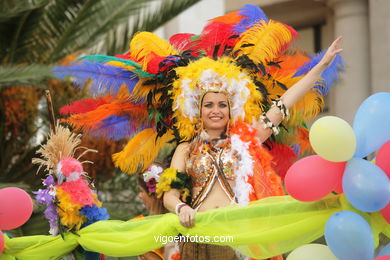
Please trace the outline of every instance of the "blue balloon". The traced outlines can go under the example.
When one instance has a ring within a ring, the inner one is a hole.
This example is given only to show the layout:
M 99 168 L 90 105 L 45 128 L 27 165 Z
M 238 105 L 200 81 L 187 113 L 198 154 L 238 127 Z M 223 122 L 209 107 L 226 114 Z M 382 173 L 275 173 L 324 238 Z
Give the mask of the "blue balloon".
M 362 158 L 376 151 L 384 144 L 388 141 L 390 141 L 390 93 L 385 93 L 377 93 L 367 98 L 360 106 L 355 115 L 353 127 L 356 136 L 357 144 L 356 151 L 354 157 Z
M 376 165 L 366 160 L 358 158 L 352 158 L 347 164 L 343 175 L 342 182 L 343 190 L 349 202 L 357 209 L 367 212 L 374 212 L 382 209 L 390 202 L 390 181 L 386 174 Z
M 390 244 L 388 244 L 383 248 L 382 249 L 377 256 L 377 257 L 385 255 L 390 255 Z
M 374 257 L 374 237 L 370 227 L 363 217 L 356 213 L 349 211 L 340 211 L 331 216 L 327 222 L 325 228 L 325 238 L 328 246 L 336 257 L 341 260 L 372 260 Z

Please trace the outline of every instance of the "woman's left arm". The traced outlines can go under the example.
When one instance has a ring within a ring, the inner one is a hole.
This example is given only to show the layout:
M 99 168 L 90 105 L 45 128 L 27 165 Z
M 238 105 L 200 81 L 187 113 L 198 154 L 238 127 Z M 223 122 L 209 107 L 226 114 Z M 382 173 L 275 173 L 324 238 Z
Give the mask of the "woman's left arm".
M 286 91 L 280 98 L 287 109 L 291 108 L 295 103 L 311 89 L 321 76 L 322 72 L 331 64 L 336 54 L 340 53 L 342 51 L 341 47 L 341 41 L 342 37 L 340 36 L 332 43 L 323 57 L 320 62 L 309 71 L 305 76 Z M 283 115 L 280 110 L 277 106 L 273 106 L 267 111 L 266 115 L 269 120 L 276 126 L 280 124 L 283 119 Z M 264 129 L 263 122 L 256 122 L 255 125 L 261 142 L 265 142 L 272 133 L 272 131 L 269 127 Z

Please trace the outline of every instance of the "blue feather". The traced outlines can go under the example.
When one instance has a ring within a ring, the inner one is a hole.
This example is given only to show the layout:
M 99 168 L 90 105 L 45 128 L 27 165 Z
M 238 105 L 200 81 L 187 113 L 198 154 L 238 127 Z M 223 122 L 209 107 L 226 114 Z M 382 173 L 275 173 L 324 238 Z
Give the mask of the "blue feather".
M 139 80 L 137 76 L 132 72 L 119 67 L 112 66 L 104 64 L 91 62 L 87 61 L 84 61 L 80 63 L 74 63 L 70 66 L 57 66 L 53 68 L 53 73 L 60 79 L 62 79 L 68 75 L 74 77 L 75 83 L 83 88 L 88 79 L 91 79 L 92 81 L 90 88 L 91 94 L 96 95 L 102 95 L 110 93 L 115 95 L 123 84 L 126 84 L 130 92 L 132 92 L 134 87 Z
M 82 207 L 79 212 L 80 215 L 83 215 L 87 217 L 87 222 L 83 223 L 83 227 L 87 226 L 94 223 L 98 221 L 104 220 L 108 220 L 109 219 L 109 215 L 106 209 L 102 207 L 99 207 L 95 205 L 89 206 L 88 205 L 83 207 Z
M 301 151 L 300 146 L 299 144 L 293 144 L 291 147 L 291 148 L 298 157 L 300 154 L 300 149 Z
M 337 54 L 334 59 L 332 63 L 322 72 L 321 76 L 322 80 L 317 83 L 314 87 L 319 93 L 323 96 L 327 95 L 331 88 L 337 84 L 339 80 L 339 72 L 344 70 L 344 64 L 341 55 Z M 304 64 L 298 69 L 294 75 L 294 77 L 301 76 L 307 74 L 323 57 L 326 51 L 326 50 L 312 56 L 310 61 Z
M 90 131 L 92 135 L 101 137 L 102 135 L 108 139 L 119 140 L 124 138 L 128 138 L 130 137 L 139 131 L 152 126 L 148 124 L 140 125 L 136 120 L 132 120 L 125 116 L 116 116 L 114 115 L 103 119 L 99 127 Z
M 266 15 L 260 7 L 252 5 L 246 4 L 244 7 L 239 10 L 239 15 L 245 16 L 239 23 L 235 25 L 233 31 L 236 33 L 240 33 L 240 34 L 244 32 L 254 25 L 254 24 L 258 23 L 263 20 L 267 22 L 268 22 L 268 19 Z

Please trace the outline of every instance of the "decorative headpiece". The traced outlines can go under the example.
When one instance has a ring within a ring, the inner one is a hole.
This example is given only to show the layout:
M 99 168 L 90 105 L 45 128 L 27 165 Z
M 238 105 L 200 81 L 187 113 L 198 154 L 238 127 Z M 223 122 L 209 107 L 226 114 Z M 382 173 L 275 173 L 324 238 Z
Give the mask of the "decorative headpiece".
M 199 35 L 183 33 L 173 35 L 168 42 L 149 32 L 139 32 L 130 41 L 130 51 L 123 55 L 110 56 L 98 55 L 83 57 L 70 67 L 56 67 L 54 71 L 59 77 L 70 75 L 74 76 L 77 83 L 82 86 L 91 78 L 91 94 L 103 96 L 97 98 L 78 101 L 62 110 L 62 114 L 71 114 L 65 121 L 76 128 L 88 131 L 93 134 L 116 139 L 133 137 L 123 151 L 114 155 L 114 163 L 125 172 L 132 173 L 145 170 L 153 161 L 159 149 L 168 143 L 191 140 L 197 133 L 194 127 L 199 119 L 199 106 L 200 98 L 206 91 L 216 91 L 226 93 L 231 103 L 232 123 L 238 122 L 251 123 L 253 119 L 258 119 L 262 113 L 272 105 L 272 101 L 278 98 L 290 87 L 305 75 L 322 57 L 323 53 L 310 57 L 291 46 L 298 34 L 292 28 L 284 24 L 268 19 L 259 6 L 245 5 L 242 9 L 211 20 Z M 298 143 L 297 132 L 304 128 L 304 123 L 318 114 L 323 104 L 323 97 L 338 79 L 337 71 L 342 68 L 341 57 L 337 56 L 332 65 L 323 72 L 321 80 L 290 111 L 290 118 L 284 122 L 286 131 L 282 130 L 277 140 L 290 146 Z
M 92 189 L 90 184 L 84 176 L 87 174 L 83 172 L 82 163 L 90 161 L 79 162 L 79 158 L 88 152 L 96 152 L 98 151 L 78 146 L 81 142 L 81 135 L 75 135 L 69 129 L 57 124 L 56 131 L 52 131 L 47 141 L 37 152 L 43 158 L 33 158 L 33 163 L 45 168 L 49 174 L 47 178 L 43 181 L 44 189 L 39 189 L 36 193 L 36 202 L 46 205 L 45 216 L 49 222 L 50 226 L 49 234 L 56 235 L 65 231 L 77 231 L 82 227 L 86 226 L 100 220 L 105 220 L 109 218 L 106 209 L 102 207 L 102 203 L 98 200 L 96 192 Z M 76 158 L 74 158 L 75 151 L 81 148 L 85 150 Z

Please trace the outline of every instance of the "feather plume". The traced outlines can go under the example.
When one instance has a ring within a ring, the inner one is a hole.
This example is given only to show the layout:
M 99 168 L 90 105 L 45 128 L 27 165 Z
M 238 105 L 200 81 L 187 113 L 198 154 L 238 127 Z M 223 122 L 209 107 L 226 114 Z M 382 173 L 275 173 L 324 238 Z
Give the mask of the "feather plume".
M 196 48 L 205 50 L 207 56 L 214 59 L 221 56 L 224 52 L 226 46 L 233 47 L 236 42 L 237 42 L 237 38 L 229 38 L 234 34 L 232 30 L 233 29 L 232 25 L 225 24 L 220 22 L 212 22 L 205 27 L 202 32 L 199 38 L 196 42 Z
M 108 139 L 118 140 L 131 137 L 133 134 L 146 128 L 149 128 L 153 125 L 149 122 L 141 124 L 138 120 L 131 119 L 127 116 L 119 116 L 113 115 L 102 120 L 100 124 L 98 124 L 97 128 L 90 130 L 90 134 L 94 136 L 102 137 L 102 136 Z
M 251 27 L 255 24 L 261 22 L 259 21 L 263 21 L 268 22 L 268 19 L 266 15 L 260 7 L 252 5 L 246 4 L 245 6 L 238 11 L 239 15 L 243 17 L 235 26 L 234 24 L 234 29 L 233 29 L 235 33 L 242 33 Z
M 151 59 L 155 58 L 155 55 L 162 57 L 178 54 L 173 47 L 173 46 L 163 39 L 162 39 L 155 34 L 148 32 L 138 32 L 133 38 L 130 43 L 130 55 L 131 59 L 138 62 L 142 64 L 142 67 L 145 72 L 148 63 Z
M 344 70 L 344 64 L 341 55 L 337 54 L 332 63 L 322 72 L 321 76 L 322 80 L 317 83 L 314 88 L 318 90 L 319 93 L 323 96 L 327 95 L 330 89 L 335 85 L 336 85 L 339 80 L 339 72 Z M 315 55 L 312 55 L 310 61 L 305 63 L 299 68 L 297 70 L 294 76 L 300 76 L 305 74 L 313 68 L 323 57 L 326 52 L 325 50 Z
M 194 35 L 195 34 L 187 33 L 179 33 L 173 35 L 169 38 L 169 42 L 175 49 L 180 51 L 188 49 L 190 49 L 194 43 L 193 42 L 192 38 Z
M 128 59 L 124 59 L 112 56 L 100 55 L 91 55 L 89 56 L 85 56 L 80 58 L 75 62 L 86 61 L 92 62 L 105 63 L 114 61 L 119 62 L 124 64 L 127 66 L 131 66 L 138 69 L 141 69 L 142 67 L 141 65 L 133 61 Z
M 290 77 L 295 74 L 298 69 L 306 63 L 310 61 L 310 57 L 307 55 L 299 51 L 296 50 L 292 53 L 286 53 L 278 59 L 278 65 L 280 66 L 268 66 L 268 68 L 267 72 L 273 76 L 274 78 L 285 77 Z
M 242 17 L 239 13 L 239 11 L 234 11 L 236 12 L 231 12 L 226 14 L 222 16 L 221 16 L 211 19 L 212 22 L 218 22 L 226 24 L 234 25 L 238 23 L 239 23 L 242 18 Z
M 272 148 L 269 153 L 273 156 L 274 169 L 283 180 L 285 176 L 287 171 L 290 167 L 296 160 L 297 156 L 292 149 L 288 146 L 284 144 L 280 143 L 272 143 Z
M 246 55 L 256 63 L 261 63 L 265 64 L 271 61 L 280 56 L 280 55 L 287 47 L 293 39 L 291 31 L 284 25 L 280 23 L 270 20 L 268 23 L 264 21 L 253 25 L 250 29 L 243 33 L 238 43 L 237 42 L 233 51 L 238 56 L 242 55 Z
M 84 61 L 80 63 L 74 63 L 70 66 L 57 66 L 53 68 L 53 72 L 57 77 L 61 79 L 68 75 L 74 77 L 75 83 L 83 88 L 89 78 L 92 82 L 90 88 L 91 94 L 96 95 L 100 95 L 108 93 L 116 94 L 124 83 L 128 88 L 130 92 L 134 89 L 133 88 L 138 81 L 138 77 L 132 72 L 119 67 L 112 66 L 104 64 L 90 62 L 88 61 Z
M 139 133 L 130 140 L 122 151 L 118 153 L 113 154 L 112 156 L 115 166 L 120 168 L 124 172 L 129 174 L 133 174 L 139 171 L 143 171 L 154 161 L 157 156 L 160 149 L 167 143 L 174 139 L 174 136 L 169 132 L 162 136 L 157 139 L 157 132 L 151 128 L 147 128 Z
M 148 117 L 146 106 L 142 104 L 133 104 L 129 102 L 123 103 L 115 102 L 113 103 L 103 104 L 96 109 L 82 114 L 74 114 L 64 121 L 77 129 L 88 131 L 104 126 L 103 120 L 112 116 L 121 116 L 125 115 L 132 119 L 136 121 L 139 120 L 139 122 L 134 122 L 135 125 L 131 127 L 136 127 L 136 125 L 141 124 L 147 121 Z
M 78 100 L 69 105 L 68 105 L 61 107 L 59 111 L 61 115 L 76 114 L 85 113 L 96 109 L 100 106 L 109 103 L 111 98 L 110 96 L 107 96 L 103 97 L 94 99 L 92 98 L 88 99 Z
M 71 132 L 68 128 L 64 127 L 57 123 L 56 128 L 56 134 L 52 130 L 50 133 L 47 141 L 36 153 L 43 158 L 33 158 L 31 163 L 39 165 L 38 172 L 43 166 L 51 175 L 55 171 L 58 164 L 62 158 L 67 157 L 75 157 L 75 151 L 81 148 L 84 150 L 79 157 L 83 155 L 88 152 L 97 152 L 94 150 L 79 146 L 81 142 L 81 135 L 77 135 Z

